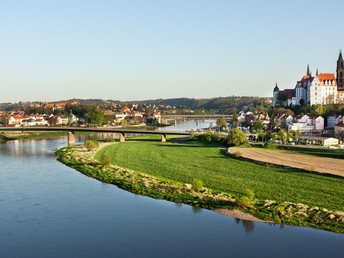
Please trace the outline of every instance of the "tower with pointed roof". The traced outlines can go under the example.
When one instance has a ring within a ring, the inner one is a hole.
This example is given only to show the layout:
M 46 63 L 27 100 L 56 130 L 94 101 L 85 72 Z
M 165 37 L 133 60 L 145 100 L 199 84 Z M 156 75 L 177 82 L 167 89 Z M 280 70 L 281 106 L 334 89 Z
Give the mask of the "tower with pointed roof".
M 275 107 L 277 103 L 278 99 L 279 88 L 277 84 L 277 83 L 276 81 L 276 85 L 273 91 L 273 107 Z
M 337 62 L 337 83 L 338 91 L 344 91 L 344 62 L 342 54 L 342 50 L 340 50 L 339 56 Z
M 311 78 L 311 72 L 309 67 L 309 63 L 307 66 L 307 76 L 310 76 Z

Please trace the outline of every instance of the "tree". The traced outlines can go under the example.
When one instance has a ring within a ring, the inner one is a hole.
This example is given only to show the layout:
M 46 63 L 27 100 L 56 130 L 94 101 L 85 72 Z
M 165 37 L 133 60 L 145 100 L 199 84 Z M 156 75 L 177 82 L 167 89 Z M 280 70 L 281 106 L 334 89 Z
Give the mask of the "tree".
M 236 110 L 234 110 L 232 119 L 232 123 L 234 128 L 237 127 L 238 127 L 239 123 L 238 120 L 238 116 L 236 112 Z
M 90 124 L 99 125 L 101 125 L 106 122 L 105 118 L 102 112 L 98 111 L 92 111 L 86 114 L 85 121 Z
M 3 113 L 0 118 L 0 121 L 2 121 L 6 127 L 8 125 L 10 117 L 8 113 Z
M 283 129 L 281 129 L 277 134 L 278 139 L 283 142 L 286 141 L 287 138 L 287 134 L 285 130 Z
M 53 116 L 48 119 L 48 123 L 52 126 L 56 126 L 58 123 L 58 119 L 55 117 Z
M 123 119 L 121 122 L 121 126 L 124 126 L 122 127 L 127 126 L 127 122 L 128 124 L 127 120 Z
M 88 151 L 91 151 L 96 148 L 99 147 L 99 143 L 93 140 L 89 140 L 85 141 L 84 145 L 85 147 Z
M 260 132 L 264 130 L 264 126 L 262 122 L 258 121 L 256 122 L 252 125 L 251 130 L 253 132 Z
M 239 129 L 237 128 L 233 128 L 229 133 L 228 137 L 226 138 L 225 143 L 228 146 L 239 146 L 243 145 L 247 143 L 246 135 Z
M 227 123 L 225 119 L 224 118 L 220 118 L 216 121 L 217 127 L 218 127 L 222 129 L 222 128 L 226 128 L 227 127 Z

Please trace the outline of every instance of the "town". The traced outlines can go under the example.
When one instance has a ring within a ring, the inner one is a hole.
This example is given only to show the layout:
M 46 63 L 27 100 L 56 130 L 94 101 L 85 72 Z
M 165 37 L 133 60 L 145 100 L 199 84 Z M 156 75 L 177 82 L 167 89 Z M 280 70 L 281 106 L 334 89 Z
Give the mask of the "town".
M 59 1 L 30 0 L 26 1 L 0 1 L 0 50 L 0 165 L 0 257 L 217 257 L 344 257 L 344 51 L 343 14 L 344 1 L 196 1 L 85 1 L 81 0 Z

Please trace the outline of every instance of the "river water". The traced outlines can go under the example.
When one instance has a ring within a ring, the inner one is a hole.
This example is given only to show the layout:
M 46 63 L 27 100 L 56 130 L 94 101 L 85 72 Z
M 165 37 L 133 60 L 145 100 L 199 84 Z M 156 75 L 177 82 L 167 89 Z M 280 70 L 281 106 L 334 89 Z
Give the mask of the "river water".
M 53 140 L 44 140 L 16 141 L 0 144 L 0 257 L 103 257 L 107 256 L 124 257 L 224 257 L 343 257 L 344 249 L 344 235 L 306 228 L 276 225 L 238 220 L 206 210 L 136 195 L 120 189 L 113 185 L 105 184 L 84 175 L 56 161 L 53 155 L 55 149 L 66 146 L 66 139 L 57 139 Z M 196 121 L 185 121 L 182 127 L 192 127 L 196 126 Z

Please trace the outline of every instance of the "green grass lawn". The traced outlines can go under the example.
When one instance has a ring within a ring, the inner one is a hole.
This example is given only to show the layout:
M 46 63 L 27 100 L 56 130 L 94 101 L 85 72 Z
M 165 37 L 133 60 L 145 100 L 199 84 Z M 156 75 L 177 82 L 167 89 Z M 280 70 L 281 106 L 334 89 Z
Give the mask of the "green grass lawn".
M 177 144 L 169 142 L 165 143 L 150 141 L 133 141 L 110 145 L 102 149 L 96 155 L 97 160 L 104 154 L 110 155 L 111 159 L 114 164 L 158 177 L 175 181 L 186 183 L 191 183 L 194 178 L 201 179 L 206 187 L 238 195 L 243 195 L 246 189 L 253 189 L 257 198 L 262 200 L 269 199 L 287 201 L 328 208 L 334 210 L 344 210 L 344 179 L 304 172 L 300 172 L 256 164 L 232 158 L 223 153 L 220 147 L 212 145 L 195 142 L 189 142 Z
M 264 148 L 270 148 L 277 149 L 286 150 L 294 152 L 306 154 L 319 156 L 324 157 L 335 158 L 340 159 L 344 159 L 344 150 L 337 150 L 329 149 L 305 147 L 294 146 L 282 145 L 273 145 L 271 144 Z M 255 148 L 256 147 L 262 147 L 262 145 L 260 144 L 253 144 Z

